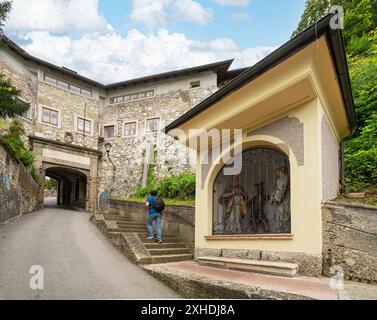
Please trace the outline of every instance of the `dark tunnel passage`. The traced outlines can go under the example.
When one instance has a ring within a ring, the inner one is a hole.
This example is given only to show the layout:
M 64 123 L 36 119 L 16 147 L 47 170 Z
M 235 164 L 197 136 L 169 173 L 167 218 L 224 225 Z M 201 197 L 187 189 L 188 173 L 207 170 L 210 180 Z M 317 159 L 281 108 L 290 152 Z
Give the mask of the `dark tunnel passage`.
M 85 209 L 86 207 L 86 203 L 88 198 L 87 193 L 88 191 L 87 182 L 88 184 L 87 177 L 84 173 L 72 169 L 61 167 L 54 167 L 46 169 L 45 176 L 54 179 L 58 182 L 57 187 L 57 205 L 68 206 L 72 206 L 79 207 Z

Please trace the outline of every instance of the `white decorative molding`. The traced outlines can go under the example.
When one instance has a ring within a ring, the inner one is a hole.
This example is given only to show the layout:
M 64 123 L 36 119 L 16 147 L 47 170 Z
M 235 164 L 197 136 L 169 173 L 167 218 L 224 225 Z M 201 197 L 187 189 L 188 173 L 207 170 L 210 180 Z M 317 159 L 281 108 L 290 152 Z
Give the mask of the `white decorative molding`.
M 85 165 L 90 165 L 90 158 L 88 157 L 81 156 L 54 150 L 47 149 L 43 149 L 43 157 L 46 158 L 54 158 L 54 159 L 66 161 L 73 162 Z

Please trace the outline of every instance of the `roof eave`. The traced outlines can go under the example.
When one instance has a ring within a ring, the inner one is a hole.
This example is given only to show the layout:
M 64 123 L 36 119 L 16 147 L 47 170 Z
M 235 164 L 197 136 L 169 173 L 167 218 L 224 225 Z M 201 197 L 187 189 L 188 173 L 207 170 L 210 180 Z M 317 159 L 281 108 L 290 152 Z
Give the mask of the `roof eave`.
M 7 37 L 5 35 L 1 35 L 0 39 L 6 43 L 10 49 L 21 55 L 26 60 L 34 62 L 38 64 L 46 66 L 56 71 L 63 72 L 61 73 L 67 74 L 79 80 L 104 89 L 104 85 L 98 82 L 73 72 L 48 62 L 40 59 L 33 56 L 28 53 Z
M 178 127 L 221 100 L 244 85 L 288 58 L 310 43 L 318 39 L 321 35 L 326 34 L 331 52 L 336 65 L 336 70 L 340 84 L 344 103 L 346 107 L 350 130 L 352 135 L 357 131 L 357 123 L 349 76 L 344 44 L 340 30 L 332 30 L 329 24 L 333 15 L 329 14 L 302 32 L 246 71 L 241 74 L 222 88 L 161 130 L 166 133 Z
M 229 69 L 234 60 L 233 58 L 228 60 L 222 61 L 204 65 L 177 70 L 161 73 L 139 78 L 133 79 L 111 84 L 105 85 L 105 89 L 114 89 L 114 88 L 126 86 L 139 83 L 153 81 L 157 81 L 161 79 L 179 76 L 185 74 L 196 72 L 200 72 L 210 70 L 216 70 L 214 71 L 223 70 L 224 73 Z

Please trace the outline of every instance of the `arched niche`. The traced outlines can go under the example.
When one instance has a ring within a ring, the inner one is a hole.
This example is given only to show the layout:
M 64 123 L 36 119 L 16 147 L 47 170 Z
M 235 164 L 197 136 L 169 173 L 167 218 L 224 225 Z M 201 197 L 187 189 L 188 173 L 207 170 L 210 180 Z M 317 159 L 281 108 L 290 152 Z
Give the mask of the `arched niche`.
M 213 194 L 212 198 L 213 202 L 212 233 L 216 235 L 261 234 L 274 234 L 291 233 L 290 184 L 290 163 L 287 154 L 270 145 L 261 145 L 245 149 L 242 154 L 242 172 L 236 176 L 228 176 L 224 174 L 225 164 L 219 171 L 212 186 Z

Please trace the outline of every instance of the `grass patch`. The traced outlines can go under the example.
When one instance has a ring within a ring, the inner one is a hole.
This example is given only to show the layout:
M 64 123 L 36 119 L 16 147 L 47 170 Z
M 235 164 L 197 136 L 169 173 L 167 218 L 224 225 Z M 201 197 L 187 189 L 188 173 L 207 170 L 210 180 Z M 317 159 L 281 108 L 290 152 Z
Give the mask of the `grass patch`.
M 166 205 L 188 206 L 194 207 L 195 205 L 195 200 L 186 200 L 168 199 L 164 198 L 164 201 Z M 120 200 L 131 201 L 140 202 L 144 203 L 146 198 L 142 197 L 132 196 L 131 197 L 121 198 L 115 198 L 112 200 Z
M 368 205 L 377 206 L 377 187 L 369 187 L 367 188 L 363 188 L 358 190 L 357 192 L 361 193 L 365 193 L 365 197 L 357 199 L 351 199 L 347 197 L 347 194 L 340 195 L 337 199 L 337 200 L 349 203 L 363 204 Z

